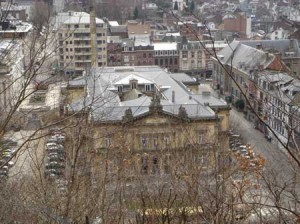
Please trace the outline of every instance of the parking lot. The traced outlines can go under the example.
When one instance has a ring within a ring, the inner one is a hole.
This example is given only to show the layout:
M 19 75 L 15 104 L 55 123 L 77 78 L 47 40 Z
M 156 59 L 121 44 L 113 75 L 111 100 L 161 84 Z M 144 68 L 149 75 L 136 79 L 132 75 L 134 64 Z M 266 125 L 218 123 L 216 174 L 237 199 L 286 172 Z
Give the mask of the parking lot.
M 0 167 L 1 165 L 0 174 L 0 182 L 3 181 L 7 180 L 9 172 L 9 170 L 13 167 L 14 163 L 13 158 L 16 152 L 17 148 L 17 142 L 10 140 L 5 140 L 1 142 L 1 147 L 0 153 L 1 151 L 0 160 Z
M 246 171 L 255 170 L 259 170 L 263 168 L 265 164 L 265 162 L 264 158 L 260 155 L 256 154 L 250 144 L 246 143 L 240 135 L 236 134 L 232 131 L 231 131 L 229 139 L 230 149 L 234 152 L 234 156 L 241 170 Z
M 53 128 L 49 129 L 49 130 L 47 138 L 46 136 L 45 149 L 45 157 L 44 176 L 48 181 L 56 181 L 59 192 L 64 193 L 65 193 L 67 189 L 66 186 L 67 184 L 65 178 L 66 155 L 65 149 L 64 147 L 65 137 L 65 133 L 57 128 Z

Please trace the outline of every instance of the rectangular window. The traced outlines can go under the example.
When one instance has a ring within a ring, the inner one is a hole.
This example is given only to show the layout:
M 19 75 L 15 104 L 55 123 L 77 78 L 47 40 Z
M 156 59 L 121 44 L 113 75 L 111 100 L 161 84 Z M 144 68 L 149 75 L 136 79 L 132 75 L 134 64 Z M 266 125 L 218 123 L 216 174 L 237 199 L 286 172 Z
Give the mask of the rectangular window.
M 199 144 L 203 144 L 204 142 L 204 138 L 203 134 L 199 134 L 198 137 L 198 142 Z
M 164 136 L 164 143 L 166 147 L 169 146 L 170 142 L 170 137 L 168 136 Z
M 123 90 L 123 86 L 118 86 L 118 92 L 122 92 Z
M 141 169 L 142 174 L 147 174 L 148 172 L 148 158 L 147 157 L 143 157 L 142 156 L 141 161 L 142 171 Z
M 150 84 L 146 84 L 145 87 L 145 91 L 147 92 L 151 91 L 151 85 Z
M 104 146 L 105 148 L 109 148 L 111 143 L 111 141 L 109 137 L 105 137 L 104 140 Z
M 156 135 L 153 139 L 153 145 L 156 150 L 158 146 L 158 138 Z
M 141 139 L 141 144 L 143 148 L 147 148 L 147 139 L 144 135 Z
M 159 161 L 157 157 L 153 157 L 152 172 L 152 174 L 156 174 L 159 173 Z

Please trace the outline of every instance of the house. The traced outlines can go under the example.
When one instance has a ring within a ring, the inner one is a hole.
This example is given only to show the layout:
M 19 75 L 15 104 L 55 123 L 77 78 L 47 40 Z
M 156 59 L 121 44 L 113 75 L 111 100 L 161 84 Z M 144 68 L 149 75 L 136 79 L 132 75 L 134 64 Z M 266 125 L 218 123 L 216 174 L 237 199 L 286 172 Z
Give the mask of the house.
M 122 39 L 118 36 L 108 36 L 107 39 L 107 66 L 119 66 L 123 65 L 122 62 Z
M 2 15 L 5 15 L 4 19 L 5 18 L 9 17 L 13 17 L 16 19 L 20 21 L 25 22 L 28 20 L 28 15 L 26 11 L 27 11 L 25 6 L 19 5 L 15 3 L 7 2 L 1 2 L 1 11 Z
M 222 49 L 228 45 L 225 41 L 214 41 L 214 43 L 211 41 L 188 41 L 184 37 L 183 40 L 178 46 L 179 54 L 179 70 L 188 73 L 186 74 L 194 75 L 200 78 L 210 78 L 212 71 L 213 64 L 211 55 L 214 55 L 214 51 L 217 52 Z
M 259 45 L 260 49 L 266 52 L 270 52 L 278 56 L 285 64 L 290 70 L 291 74 L 292 75 L 296 77 L 300 77 L 300 53 L 298 41 L 295 39 L 285 39 L 281 40 L 269 40 L 249 41 L 245 40 L 240 42 L 248 46 L 255 48 Z
M 154 56 L 154 64 L 160 66 L 161 68 L 165 68 L 172 72 L 175 72 L 179 70 L 179 54 L 177 44 L 176 42 L 161 42 L 157 43 L 153 43 L 155 53 Z
M 93 154 L 92 171 L 96 177 L 99 173 L 107 172 L 111 176 L 115 175 L 121 166 L 126 165 L 126 170 L 134 179 L 138 175 L 165 175 L 175 171 L 173 164 L 178 163 L 178 155 L 182 159 L 192 158 L 193 164 L 200 167 L 204 166 L 213 161 L 211 156 L 217 140 L 222 146 L 222 150 L 228 150 L 229 108 L 226 102 L 207 93 L 194 94 L 182 83 L 185 81 L 192 85 L 192 80 L 182 74 L 173 76 L 157 66 L 128 66 L 126 67 L 110 67 L 95 70 L 93 74 L 87 81 L 87 85 L 85 89 L 88 93 L 85 98 L 80 99 L 67 105 L 68 113 L 78 112 L 85 108 L 90 108 L 87 113 L 93 128 L 92 133 Z
M 257 43 L 256 47 L 249 46 L 241 41 L 234 41 L 229 45 L 217 53 L 218 60 L 214 57 L 214 69 L 213 74 L 214 82 L 214 86 L 220 93 L 231 97 L 234 102 L 241 100 L 245 102 L 246 104 L 245 110 L 246 116 L 249 120 L 255 120 L 256 118 L 253 113 L 253 110 L 257 111 L 260 106 L 260 102 L 257 101 L 256 97 L 257 79 L 255 76 L 256 73 L 267 70 L 281 72 L 288 72 L 289 68 L 285 64 L 278 55 L 263 51 L 260 42 L 254 42 Z
M 136 35 L 134 39 L 134 48 L 136 53 L 135 58 L 135 64 L 133 65 L 139 66 L 154 65 L 154 47 L 151 42 L 150 36 L 148 35 Z
M 300 137 L 300 115 L 299 111 L 300 93 L 300 80 L 292 77 L 285 73 L 277 72 L 263 71 L 258 76 L 258 87 L 257 96 L 259 100 L 263 102 L 259 111 L 260 115 L 263 116 L 266 122 L 270 127 L 277 135 L 284 144 L 289 143 L 292 147 L 299 143 Z M 272 136 L 272 133 L 267 129 L 263 131 L 268 135 Z
M 13 17 L 9 16 L 7 19 L 0 24 L 0 38 L 5 39 L 20 39 L 24 40 L 29 35 L 33 28 L 32 24 L 18 20 Z
M 224 30 L 229 31 L 233 31 L 238 33 L 241 38 L 249 38 L 251 34 L 251 18 L 247 17 L 245 14 L 241 13 L 234 14 L 230 13 L 223 17 L 224 29 Z

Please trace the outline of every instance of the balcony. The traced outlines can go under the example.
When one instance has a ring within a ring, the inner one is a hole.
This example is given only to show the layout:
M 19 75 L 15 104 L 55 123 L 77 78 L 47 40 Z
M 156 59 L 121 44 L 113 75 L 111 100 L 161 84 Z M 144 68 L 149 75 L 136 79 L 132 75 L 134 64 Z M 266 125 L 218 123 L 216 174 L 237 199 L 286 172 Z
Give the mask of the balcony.
M 78 55 L 87 56 L 91 55 L 91 54 L 90 50 L 89 52 L 83 51 L 78 52 L 80 51 L 76 52 L 75 51 L 75 55 L 80 56 Z

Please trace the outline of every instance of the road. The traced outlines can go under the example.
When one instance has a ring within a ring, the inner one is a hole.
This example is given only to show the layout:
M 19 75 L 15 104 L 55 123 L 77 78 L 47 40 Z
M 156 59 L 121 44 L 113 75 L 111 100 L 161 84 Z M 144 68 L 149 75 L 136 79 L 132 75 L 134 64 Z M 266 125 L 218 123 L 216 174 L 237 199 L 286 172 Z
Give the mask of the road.
M 279 149 L 273 140 L 271 143 L 266 140 L 263 133 L 256 129 L 254 129 L 254 124 L 245 119 L 243 112 L 239 112 L 232 106 L 230 113 L 230 123 L 236 134 L 240 134 L 243 138 L 245 142 L 251 144 L 254 151 L 264 157 L 266 161 L 266 172 L 276 174 L 276 178 L 280 179 L 282 182 L 286 182 L 293 178 L 296 172 L 293 168 L 292 164 L 287 155 L 287 153 Z M 217 96 L 217 94 L 212 88 L 209 84 L 201 84 L 199 87 L 200 91 L 202 90 L 206 90 L 210 91 L 213 95 Z
M 270 143 L 265 139 L 264 134 L 259 131 L 260 130 L 254 129 L 254 124 L 245 119 L 243 113 L 237 111 L 233 108 L 230 113 L 230 118 L 232 126 L 235 132 L 241 135 L 244 140 L 251 145 L 256 153 L 261 155 L 265 158 L 266 162 L 264 171 L 262 173 L 261 184 L 264 189 L 260 189 L 263 191 L 268 192 L 271 199 L 274 204 L 274 195 L 279 195 L 278 199 L 282 205 L 289 207 L 291 206 L 293 210 L 297 210 L 298 204 L 294 202 L 294 198 L 299 198 L 300 194 L 300 177 L 298 172 L 297 174 L 298 169 L 293 167 L 293 162 L 288 158 L 287 153 L 279 149 L 275 142 Z M 285 189 L 282 191 L 280 190 Z
M 230 113 L 230 120 L 235 132 L 241 134 L 244 140 L 251 145 L 256 153 L 261 155 L 265 158 L 266 162 L 266 168 L 270 171 L 276 171 L 279 178 L 282 178 L 282 180 L 288 180 L 294 172 L 291 162 L 285 152 L 279 149 L 279 147 L 273 142 L 268 142 L 265 138 L 262 132 L 254 128 L 254 124 L 245 119 L 243 113 L 238 111 L 233 108 Z
M 295 162 L 291 161 L 287 155 L 287 152 L 280 149 L 275 141 L 269 142 L 265 139 L 264 134 L 258 130 L 254 128 L 254 124 L 248 121 L 244 116 L 243 112 L 238 112 L 232 105 L 232 109 L 230 112 L 230 123 L 235 133 L 241 135 L 245 143 L 251 144 L 252 147 L 255 153 L 264 157 L 265 161 L 265 167 L 262 173 L 260 194 L 262 192 L 265 198 L 269 194 L 272 199 L 271 199 L 274 203 L 274 193 L 280 195 L 279 200 L 287 206 L 299 206 L 291 204 L 295 198 L 300 198 L 300 173 L 298 173 L 299 167 L 295 166 Z M 198 89 L 206 89 L 216 96 L 218 95 L 211 87 L 209 84 L 201 84 Z

